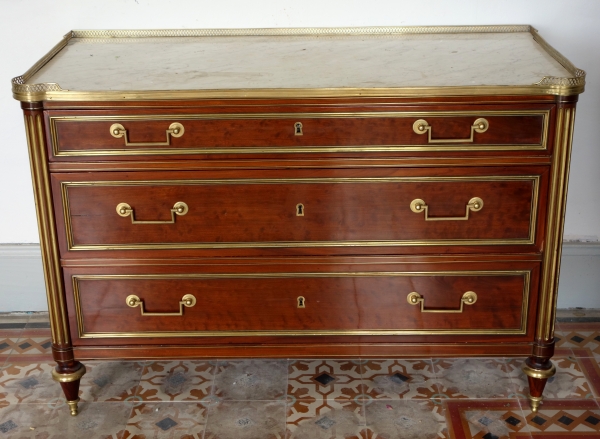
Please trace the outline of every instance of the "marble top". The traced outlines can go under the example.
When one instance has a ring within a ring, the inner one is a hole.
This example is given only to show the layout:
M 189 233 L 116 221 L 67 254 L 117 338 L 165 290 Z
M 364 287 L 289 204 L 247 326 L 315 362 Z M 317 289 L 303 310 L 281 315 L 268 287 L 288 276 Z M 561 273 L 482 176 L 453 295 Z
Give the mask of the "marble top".
M 528 31 L 500 33 L 350 35 L 205 36 L 187 37 L 119 38 L 71 38 L 66 46 L 29 79 L 25 84 L 58 83 L 62 89 L 73 91 L 127 91 L 255 89 L 283 89 L 374 88 L 470 86 L 531 86 L 546 76 L 565 77 L 574 76 L 536 42 Z

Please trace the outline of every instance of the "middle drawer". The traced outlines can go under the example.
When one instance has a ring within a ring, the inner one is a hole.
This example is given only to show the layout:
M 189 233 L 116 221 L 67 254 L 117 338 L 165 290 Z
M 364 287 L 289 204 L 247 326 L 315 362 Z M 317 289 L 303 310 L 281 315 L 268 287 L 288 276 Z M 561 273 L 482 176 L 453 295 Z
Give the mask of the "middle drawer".
M 535 245 L 540 212 L 540 191 L 545 190 L 546 180 L 543 168 L 516 174 L 514 170 L 489 168 L 484 175 L 481 170 L 436 170 L 352 171 L 312 172 L 310 176 L 298 174 L 259 177 L 227 174 L 218 179 L 216 175 L 181 173 L 187 178 L 175 179 L 168 173 L 54 174 L 53 178 L 56 207 L 65 215 L 59 229 L 64 231 L 66 246 L 62 252 L 89 250 L 140 250 L 312 248 L 368 248 L 424 246 L 486 246 Z

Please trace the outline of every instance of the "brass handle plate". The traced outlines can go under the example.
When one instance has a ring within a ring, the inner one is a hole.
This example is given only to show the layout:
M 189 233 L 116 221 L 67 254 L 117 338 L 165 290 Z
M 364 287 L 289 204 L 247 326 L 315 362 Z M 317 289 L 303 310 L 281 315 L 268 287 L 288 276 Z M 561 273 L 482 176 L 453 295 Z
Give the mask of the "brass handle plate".
M 415 213 L 425 212 L 425 221 L 439 221 L 462 220 L 468 220 L 470 211 L 480 211 L 483 207 L 484 204 L 482 199 L 478 197 L 471 198 L 466 206 L 466 212 L 464 217 L 428 217 L 428 206 L 423 199 L 414 199 L 410 204 L 410 209 Z
M 169 313 L 149 313 L 145 311 L 144 306 L 144 302 L 139 297 L 135 295 L 131 295 L 127 296 L 126 300 L 126 304 L 130 307 L 135 307 L 140 306 L 141 314 L 143 316 L 183 316 L 183 307 L 191 307 L 195 306 L 196 302 L 196 298 L 191 294 L 184 295 L 179 303 L 179 312 Z
M 472 143 L 474 140 L 474 133 L 484 133 L 489 127 L 489 122 L 484 118 L 477 118 L 471 127 L 471 133 L 469 139 L 432 139 L 432 128 L 425 119 L 419 119 L 413 123 L 413 131 L 417 134 L 428 134 L 428 143 Z
M 420 305 L 420 312 L 439 313 L 463 313 L 463 305 L 473 305 L 477 300 L 477 294 L 472 291 L 467 291 L 462 296 L 460 304 L 460 308 L 456 310 L 434 309 L 424 309 L 424 298 L 420 294 L 416 292 L 412 292 L 407 295 L 407 300 L 410 305 Z
M 116 206 L 116 210 L 119 215 L 123 217 L 131 216 L 131 220 L 132 224 L 168 224 L 175 223 L 175 215 L 184 216 L 189 210 L 187 204 L 183 202 L 176 202 L 171 210 L 171 219 L 164 221 L 159 220 L 151 221 L 136 220 L 134 216 L 134 211 L 128 203 L 120 203 Z
M 129 141 L 128 136 L 128 131 L 121 124 L 117 123 L 111 125 L 110 129 L 110 133 L 113 137 L 118 138 L 124 137 L 125 141 L 125 146 L 132 146 L 136 147 L 141 146 L 170 146 L 171 137 L 180 137 L 184 134 L 185 130 L 182 124 L 177 122 L 173 122 L 166 131 L 166 142 L 147 142 L 133 143 Z

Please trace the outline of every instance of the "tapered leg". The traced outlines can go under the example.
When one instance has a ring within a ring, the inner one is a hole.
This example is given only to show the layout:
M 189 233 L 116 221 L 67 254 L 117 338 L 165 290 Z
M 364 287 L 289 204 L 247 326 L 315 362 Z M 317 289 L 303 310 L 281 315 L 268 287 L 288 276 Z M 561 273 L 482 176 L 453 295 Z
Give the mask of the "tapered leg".
M 78 414 L 79 390 L 81 377 L 86 373 L 86 369 L 84 365 L 77 361 L 73 361 L 68 364 L 59 364 L 52 372 L 53 379 L 59 382 L 65 395 L 72 416 L 76 416 Z
M 555 374 L 556 370 L 549 358 L 542 358 L 532 356 L 526 360 L 522 367 L 523 372 L 527 374 L 530 392 L 529 398 L 532 411 L 536 413 L 543 398 L 542 395 L 544 388 L 548 379 Z

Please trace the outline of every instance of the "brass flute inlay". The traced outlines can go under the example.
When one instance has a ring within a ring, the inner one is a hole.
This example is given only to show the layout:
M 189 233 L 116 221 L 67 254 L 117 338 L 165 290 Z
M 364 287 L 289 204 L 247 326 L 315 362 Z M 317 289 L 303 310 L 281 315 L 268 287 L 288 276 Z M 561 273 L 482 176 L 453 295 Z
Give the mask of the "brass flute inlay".
M 146 316 L 183 316 L 183 307 L 193 307 L 196 303 L 196 299 L 194 295 L 189 294 L 184 295 L 179 303 L 179 312 L 169 313 L 150 313 L 145 311 L 144 306 L 144 302 L 138 296 L 134 295 L 129 295 L 126 299 L 126 304 L 130 307 L 136 307 L 140 305 L 141 315 Z
M 123 217 L 131 216 L 131 220 L 132 224 L 168 224 L 175 223 L 175 215 L 184 216 L 189 210 L 187 204 L 183 202 L 176 202 L 171 210 L 171 219 L 166 221 L 160 220 L 145 221 L 141 220 L 136 220 L 134 216 L 134 211 L 128 203 L 119 203 L 116 208 L 118 214 Z
M 118 138 L 125 137 L 125 146 L 170 146 L 170 136 L 177 137 L 181 137 L 185 132 L 184 128 L 182 124 L 177 122 L 173 122 L 166 131 L 166 142 L 139 142 L 141 143 L 130 142 L 128 136 L 128 131 L 121 124 L 117 123 L 111 125 L 110 129 L 110 133 L 113 137 Z
M 472 197 L 466 207 L 466 212 L 464 217 L 428 217 L 428 210 L 429 206 L 421 199 L 415 199 L 410 203 L 410 208 L 413 212 L 418 213 L 425 212 L 425 221 L 438 221 L 461 220 L 469 220 L 469 211 L 480 211 L 483 207 L 484 204 L 482 199 L 478 197 Z
M 416 292 L 412 292 L 408 294 L 407 299 L 408 303 L 412 305 L 420 305 L 420 312 L 441 313 L 462 313 L 464 304 L 473 305 L 477 300 L 477 294 L 472 291 L 468 291 L 463 294 L 460 304 L 460 308 L 456 310 L 436 309 L 424 309 L 424 298 L 420 294 Z
M 428 133 L 428 143 L 472 143 L 474 140 L 474 133 L 484 133 L 489 127 L 489 122 L 484 118 L 477 118 L 471 127 L 471 133 L 469 138 L 465 139 L 432 139 L 432 128 L 425 119 L 420 119 L 414 122 L 413 127 L 413 131 L 417 134 L 423 134 Z

